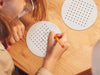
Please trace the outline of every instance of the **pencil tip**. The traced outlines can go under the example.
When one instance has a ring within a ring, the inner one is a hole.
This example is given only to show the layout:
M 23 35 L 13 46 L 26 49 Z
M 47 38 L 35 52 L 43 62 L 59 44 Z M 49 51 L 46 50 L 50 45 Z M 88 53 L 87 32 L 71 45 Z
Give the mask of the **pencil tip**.
M 64 48 L 64 45 L 61 47 Z

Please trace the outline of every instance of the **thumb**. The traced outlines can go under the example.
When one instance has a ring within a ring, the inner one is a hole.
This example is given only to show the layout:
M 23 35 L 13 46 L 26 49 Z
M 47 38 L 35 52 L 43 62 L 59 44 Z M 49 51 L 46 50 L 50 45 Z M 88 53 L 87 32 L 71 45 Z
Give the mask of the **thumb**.
M 48 40 L 51 40 L 52 39 L 53 41 L 55 34 L 56 33 L 52 31 L 49 33 L 49 37 Z
M 49 34 L 48 41 L 48 47 L 46 48 L 51 48 L 55 43 L 55 38 L 54 40 L 55 33 L 51 31 Z

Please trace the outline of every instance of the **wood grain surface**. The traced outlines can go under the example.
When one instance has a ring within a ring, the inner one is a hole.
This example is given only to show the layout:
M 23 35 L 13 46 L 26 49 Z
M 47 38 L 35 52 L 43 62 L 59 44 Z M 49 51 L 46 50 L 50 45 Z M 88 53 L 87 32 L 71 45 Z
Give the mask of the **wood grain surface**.
M 63 4 L 64 0 L 46 0 L 46 21 L 49 21 L 55 24 L 59 27 L 62 32 L 66 32 L 67 34 L 68 40 L 71 45 L 69 49 L 65 52 L 59 61 L 54 72 L 54 75 L 91 75 L 90 70 L 89 70 L 91 67 L 91 57 L 92 49 L 95 44 L 100 38 L 100 0 L 94 0 L 97 6 L 98 10 L 98 14 L 97 19 L 93 26 L 87 29 L 88 30 L 80 31 L 76 31 L 71 29 L 65 25 L 62 19 L 61 14 L 61 8 Z M 26 30 L 25 33 L 24 38 L 12 46 L 11 50 L 9 50 L 9 52 L 11 55 L 16 66 L 23 70 L 24 71 L 31 75 L 35 75 L 35 74 L 41 66 L 43 62 L 43 58 L 35 56 L 35 55 L 31 53 L 27 46 L 26 41 L 26 35 L 29 28 L 36 22 L 32 16 L 32 12 L 30 12 L 22 17 L 21 20 L 25 25 L 26 26 Z M 88 72 L 85 72 L 86 71 Z

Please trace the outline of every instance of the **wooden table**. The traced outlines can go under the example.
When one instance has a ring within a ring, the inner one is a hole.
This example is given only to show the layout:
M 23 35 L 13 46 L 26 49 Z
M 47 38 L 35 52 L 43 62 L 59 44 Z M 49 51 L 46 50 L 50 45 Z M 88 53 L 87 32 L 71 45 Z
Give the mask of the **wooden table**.
M 54 75 L 91 75 L 90 71 L 89 73 L 91 66 L 91 55 L 92 49 L 95 44 L 100 38 L 100 0 L 94 0 L 98 8 L 98 16 L 96 21 L 94 25 L 88 29 L 83 31 L 76 31 L 71 29 L 65 25 L 61 17 L 61 8 L 64 1 L 65 0 L 46 0 L 47 4 L 46 9 L 46 18 L 45 20 L 49 21 L 55 24 L 59 27 L 62 32 L 67 32 L 68 38 L 69 43 L 70 41 L 71 46 L 68 51 L 66 51 L 62 57 L 57 65 L 55 70 Z M 27 73 L 31 75 L 34 75 L 41 66 L 43 62 L 43 58 L 35 56 L 35 55 L 31 53 L 26 44 L 26 36 L 27 32 L 31 25 L 35 23 L 34 18 L 31 17 L 31 14 L 26 14 L 25 16 L 21 18 L 21 19 L 26 26 L 26 30 L 24 38 L 12 46 L 11 50 L 9 52 L 11 55 L 16 66 L 18 67 Z

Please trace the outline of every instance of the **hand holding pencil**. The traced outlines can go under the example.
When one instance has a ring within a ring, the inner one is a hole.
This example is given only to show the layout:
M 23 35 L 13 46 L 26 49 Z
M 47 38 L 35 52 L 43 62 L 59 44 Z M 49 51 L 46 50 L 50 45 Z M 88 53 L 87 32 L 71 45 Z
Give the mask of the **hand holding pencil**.
M 66 33 L 55 34 L 54 32 L 50 32 L 48 39 L 47 49 L 47 53 L 44 61 L 43 67 L 47 69 L 51 72 L 53 72 L 54 69 L 56 64 L 65 51 L 67 51 L 67 50 L 69 47 L 69 43 L 67 42 L 67 38 Z

